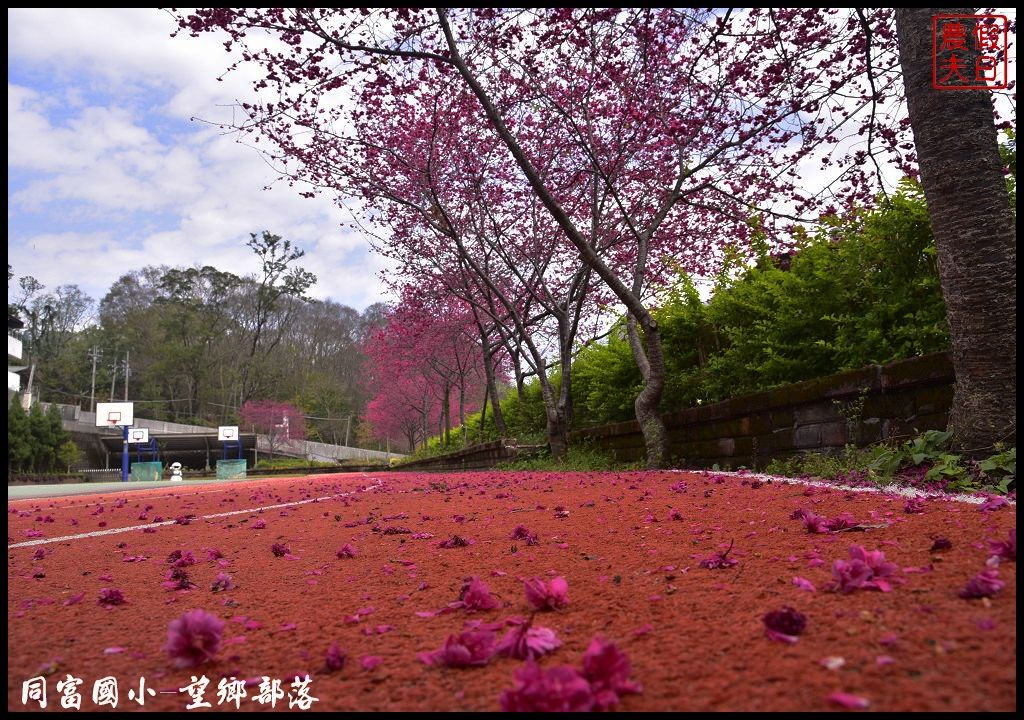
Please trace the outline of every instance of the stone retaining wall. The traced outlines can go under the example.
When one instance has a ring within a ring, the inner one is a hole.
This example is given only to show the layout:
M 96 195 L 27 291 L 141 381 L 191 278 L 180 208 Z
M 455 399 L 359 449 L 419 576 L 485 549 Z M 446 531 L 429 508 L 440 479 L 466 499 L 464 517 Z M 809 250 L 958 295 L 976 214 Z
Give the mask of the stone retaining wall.
M 455 452 L 397 465 L 392 469 L 407 471 L 450 471 L 484 469 L 494 468 L 497 464 L 515 459 L 517 452 L 516 447 L 501 440 L 497 440 L 472 446 Z
M 945 429 L 952 400 L 954 377 L 951 358 L 948 352 L 912 358 L 831 375 L 709 405 L 666 414 L 665 421 L 669 437 L 669 463 L 675 467 L 763 467 L 770 459 L 783 458 L 805 451 L 836 452 L 848 443 L 863 446 L 883 440 L 898 440 L 928 429 Z M 603 450 L 610 451 L 617 460 L 631 462 L 644 458 L 643 438 L 636 420 L 576 431 L 569 436 L 572 443 L 589 442 Z

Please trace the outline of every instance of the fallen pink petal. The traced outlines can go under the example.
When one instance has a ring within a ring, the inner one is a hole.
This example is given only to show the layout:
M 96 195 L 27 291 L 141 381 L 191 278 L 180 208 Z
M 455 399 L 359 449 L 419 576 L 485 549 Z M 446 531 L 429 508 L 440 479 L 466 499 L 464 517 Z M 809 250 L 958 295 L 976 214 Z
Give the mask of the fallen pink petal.
M 608 709 L 620 703 L 620 696 L 643 692 L 640 684 L 630 679 L 631 665 L 626 654 L 620 651 L 614 644 L 596 636 L 591 642 L 584 654 L 582 664 L 582 674 L 590 683 L 594 699 L 594 709 Z
M 527 600 L 532 606 L 540 610 L 551 610 L 564 607 L 569 604 L 568 589 L 568 584 L 564 577 L 558 576 L 547 582 L 539 578 L 524 581 L 524 588 Z
M 468 631 L 457 635 L 449 635 L 441 649 L 431 652 L 419 653 L 418 658 L 424 663 L 430 665 L 441 665 L 454 668 L 461 668 L 484 665 L 488 663 L 495 652 L 495 634 L 490 631 Z
M 567 666 L 555 667 L 543 670 L 531 661 L 521 667 L 515 672 L 513 688 L 503 691 L 499 699 L 501 710 L 507 712 L 586 712 L 595 709 L 595 700 L 590 683 L 574 668 Z
M 196 667 L 213 659 L 220 647 L 224 622 L 217 617 L 201 609 L 196 609 L 186 613 L 171 623 L 168 629 L 168 636 L 164 649 L 171 658 L 175 667 L 182 668 Z
M 869 707 L 870 703 L 866 698 L 859 696 L 843 692 L 836 692 L 827 696 L 827 700 L 832 703 L 850 709 L 863 709 Z
M 990 597 L 1000 592 L 1005 586 L 1005 582 L 999 579 L 999 571 L 995 568 L 990 568 L 980 572 L 968 581 L 965 587 L 961 590 L 959 594 L 961 598 L 970 599 L 985 598 Z

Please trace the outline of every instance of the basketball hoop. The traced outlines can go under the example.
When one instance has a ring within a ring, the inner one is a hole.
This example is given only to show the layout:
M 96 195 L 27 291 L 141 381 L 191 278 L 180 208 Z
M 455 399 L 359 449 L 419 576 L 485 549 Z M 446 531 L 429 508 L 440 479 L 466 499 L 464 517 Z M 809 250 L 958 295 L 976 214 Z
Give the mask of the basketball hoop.
M 121 412 L 109 412 L 107 419 L 108 424 L 113 427 L 118 425 L 121 419 Z

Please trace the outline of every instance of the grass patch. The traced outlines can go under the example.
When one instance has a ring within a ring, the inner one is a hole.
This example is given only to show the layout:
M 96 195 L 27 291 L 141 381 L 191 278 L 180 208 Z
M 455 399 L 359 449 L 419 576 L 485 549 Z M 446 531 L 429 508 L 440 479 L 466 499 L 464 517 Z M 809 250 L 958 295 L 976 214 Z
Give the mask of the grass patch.
M 295 469 L 305 469 L 321 467 L 329 467 L 344 463 L 333 463 L 297 458 L 274 458 L 267 460 L 260 459 L 253 469 L 262 470 Z
M 882 486 L 896 482 L 926 489 L 957 493 L 985 492 L 1005 494 L 1015 491 L 1015 447 L 994 446 L 995 454 L 981 461 L 948 450 L 951 433 L 929 430 L 899 445 L 880 444 L 861 448 L 848 445 L 838 454 L 808 453 L 769 463 L 765 469 L 766 473 L 790 476 L 809 476 L 855 484 L 871 483 Z

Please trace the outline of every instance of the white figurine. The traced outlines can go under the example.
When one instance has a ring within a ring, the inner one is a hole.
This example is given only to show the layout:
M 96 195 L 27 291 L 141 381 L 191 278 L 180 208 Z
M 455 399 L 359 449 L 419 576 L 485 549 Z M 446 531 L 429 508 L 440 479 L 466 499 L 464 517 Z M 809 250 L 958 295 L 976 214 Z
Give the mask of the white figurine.
M 171 481 L 183 481 L 182 470 L 182 466 L 180 462 L 176 462 L 170 465 L 171 473 Z

